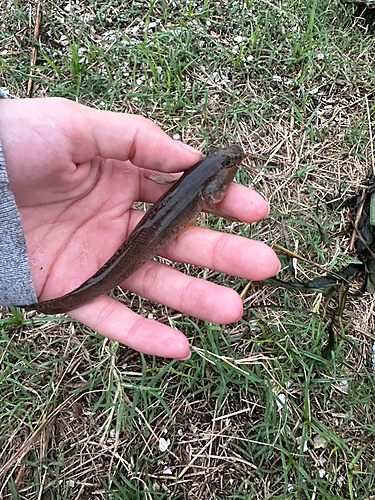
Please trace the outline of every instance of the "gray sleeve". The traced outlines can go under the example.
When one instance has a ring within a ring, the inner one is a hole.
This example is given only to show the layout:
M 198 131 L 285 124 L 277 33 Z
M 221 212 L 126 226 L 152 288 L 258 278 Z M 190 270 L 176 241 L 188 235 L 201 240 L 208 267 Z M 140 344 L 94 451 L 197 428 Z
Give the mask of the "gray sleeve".
M 33 286 L 29 264 L 27 249 L 19 213 L 16 204 L 14 196 L 10 188 L 0 140 L 0 305 L 8 306 L 15 305 L 25 305 L 37 302 L 37 298 Z M 0 87 L 0 99 L 7 96 Z

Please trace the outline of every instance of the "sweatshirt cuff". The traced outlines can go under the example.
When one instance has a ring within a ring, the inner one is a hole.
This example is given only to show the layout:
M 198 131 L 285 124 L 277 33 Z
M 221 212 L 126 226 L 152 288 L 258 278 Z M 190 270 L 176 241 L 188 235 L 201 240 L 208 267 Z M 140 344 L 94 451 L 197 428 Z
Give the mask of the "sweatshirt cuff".
M 0 140 L 0 306 L 10 306 L 25 305 L 37 302 L 37 298 L 32 281 L 26 244 L 19 213 L 14 196 L 10 187 Z M 2 92 L 0 98 L 4 98 Z

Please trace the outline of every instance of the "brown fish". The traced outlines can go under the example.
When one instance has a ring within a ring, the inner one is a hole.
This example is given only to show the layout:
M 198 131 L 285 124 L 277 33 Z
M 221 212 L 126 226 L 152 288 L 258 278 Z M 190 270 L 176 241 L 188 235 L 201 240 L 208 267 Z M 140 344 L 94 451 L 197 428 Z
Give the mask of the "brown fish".
M 74 309 L 93 300 L 101 294 L 105 294 L 125 280 L 142 266 L 178 235 L 194 223 L 199 213 L 203 210 L 226 216 L 219 213 L 215 207 L 223 198 L 236 173 L 238 167 L 244 156 L 244 152 L 240 146 L 234 145 L 226 148 L 212 148 L 206 157 L 186 171 L 178 180 L 146 213 L 125 241 L 108 261 L 92 276 L 81 285 L 72 291 L 60 297 L 29 305 L 21 306 L 28 310 L 34 310 L 49 314 L 63 313 Z

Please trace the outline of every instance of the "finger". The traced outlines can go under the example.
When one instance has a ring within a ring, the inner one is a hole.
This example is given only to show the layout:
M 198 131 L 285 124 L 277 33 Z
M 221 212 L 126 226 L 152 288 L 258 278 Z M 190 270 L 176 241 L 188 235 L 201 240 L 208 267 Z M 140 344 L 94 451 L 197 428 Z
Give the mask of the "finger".
M 251 223 L 261 220 L 269 214 L 269 204 L 261 195 L 251 189 L 239 184 L 232 183 L 221 203 L 218 206 L 219 210 L 224 213 L 235 217 L 241 221 Z
M 171 138 L 156 125 L 148 119 L 135 115 L 97 110 L 62 98 L 49 98 L 45 99 L 33 99 L 5 100 L 1 107 L 0 124 L 3 145 L 8 166 L 22 164 L 31 158 L 33 165 L 42 165 L 44 170 L 52 164 L 59 165 L 73 169 L 76 165 L 87 162 L 96 156 L 100 156 L 105 159 L 131 160 L 133 164 L 146 168 L 167 171 L 182 171 L 199 161 L 201 155 L 199 151 Z
M 216 206 L 220 211 L 241 221 L 251 223 L 258 221 L 267 216 L 269 212 L 269 206 L 267 201 L 258 193 L 244 186 L 238 184 L 232 183 L 229 188 L 223 200 Z M 150 203 L 155 203 L 170 187 L 158 185 L 148 179 L 142 179 L 139 196 L 139 201 Z
M 240 236 L 213 231 L 200 227 L 193 227 L 169 243 L 159 254 L 173 261 L 190 263 L 247 279 L 256 280 L 263 280 L 278 273 L 280 269 L 280 263 L 274 251 L 264 243 L 248 239 Z M 244 199 L 248 204 L 245 208 L 245 216 L 251 221 L 254 212 L 256 218 L 268 212 L 268 204 L 257 193 L 250 191 Z M 240 219 L 243 204 L 237 205 L 237 210 L 232 210 L 232 206 L 228 207 L 224 198 L 221 210 Z M 133 209 L 131 216 L 130 227 L 133 228 L 145 213 Z M 242 186 L 232 186 L 241 194 Z M 249 196 L 252 201 L 248 200 Z
M 167 265 L 154 261 L 150 261 L 120 285 L 148 299 L 165 305 L 186 314 L 214 323 L 225 324 L 236 321 L 242 316 L 242 302 L 240 296 L 232 289 L 218 285 L 214 283 L 186 275 Z
M 263 280 L 278 273 L 280 269 L 280 263 L 274 251 L 262 242 L 251 240 L 240 236 L 213 231 L 200 227 L 193 227 L 167 245 L 159 254 L 173 261 L 190 263 L 202 267 L 206 267 L 227 274 L 255 281 Z
M 146 118 L 136 115 L 107 112 L 84 107 L 84 111 L 89 119 L 93 136 L 96 142 L 99 156 L 121 160 L 129 160 L 136 166 L 169 172 L 174 172 L 184 170 L 199 161 L 201 153 L 193 148 L 171 138 L 155 124 Z
M 106 337 L 119 342 L 145 354 L 159 356 L 176 359 L 186 359 L 189 355 L 189 343 L 185 336 L 179 331 L 152 320 L 141 317 L 119 302 L 107 296 L 102 295 L 90 303 L 69 312 L 70 316 L 85 324 L 100 334 Z

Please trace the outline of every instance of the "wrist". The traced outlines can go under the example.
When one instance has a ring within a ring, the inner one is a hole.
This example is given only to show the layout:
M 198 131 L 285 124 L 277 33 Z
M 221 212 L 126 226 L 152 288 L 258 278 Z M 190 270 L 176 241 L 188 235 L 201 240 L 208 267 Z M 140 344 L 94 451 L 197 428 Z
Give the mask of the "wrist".
M 21 223 L 20 217 L 13 193 L 10 187 L 1 144 L 1 134 L 0 137 L 0 304 L 5 306 L 34 303 L 37 299 L 31 277 L 26 244 Z M 1 88 L 0 99 L 4 99 L 4 93 Z

